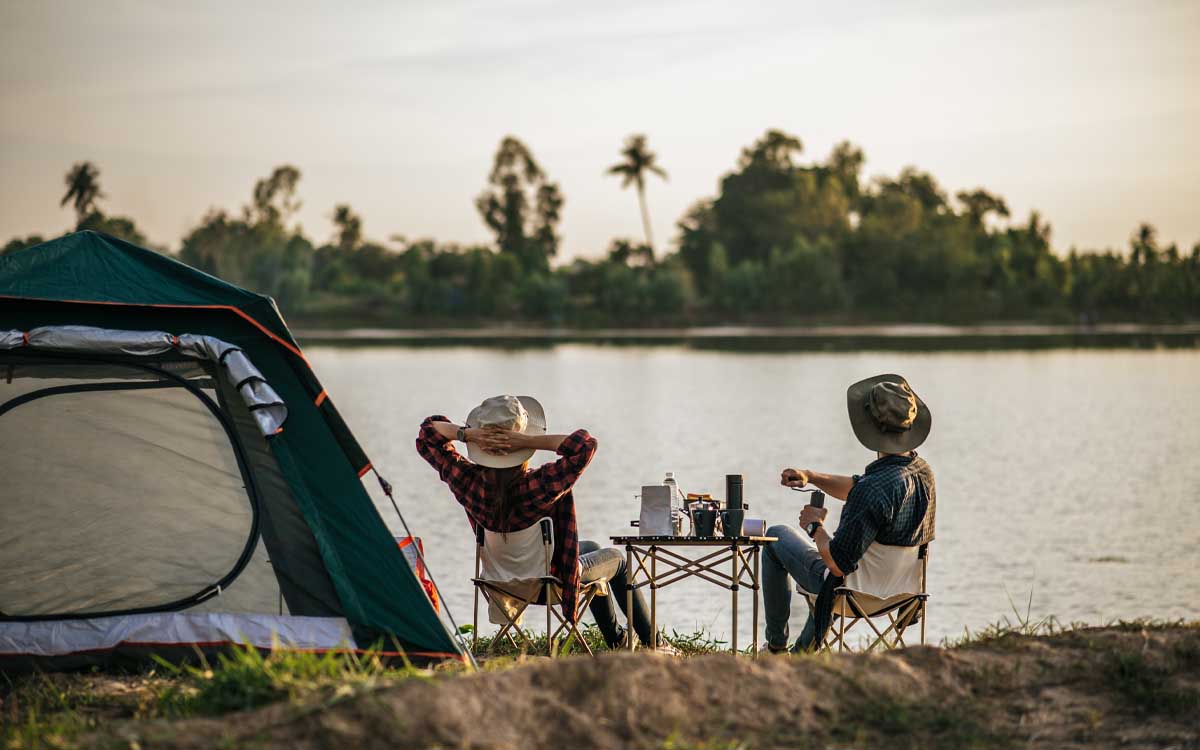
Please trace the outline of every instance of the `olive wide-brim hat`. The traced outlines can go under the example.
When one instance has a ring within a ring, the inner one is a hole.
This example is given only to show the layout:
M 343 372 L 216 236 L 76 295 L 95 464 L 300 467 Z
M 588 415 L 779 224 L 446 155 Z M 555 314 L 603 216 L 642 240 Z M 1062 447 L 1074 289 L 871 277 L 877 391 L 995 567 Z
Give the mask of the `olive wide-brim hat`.
M 471 411 L 465 422 L 467 427 L 497 426 L 520 433 L 542 435 L 546 434 L 546 419 L 544 409 L 538 401 L 530 396 L 501 395 L 486 399 Z M 507 468 L 519 466 L 530 459 L 537 452 L 532 448 L 513 451 L 502 455 L 489 454 L 472 442 L 467 445 L 468 458 L 475 463 L 489 468 Z
M 884 453 L 903 453 L 913 450 L 926 440 L 930 432 L 932 420 L 929 408 L 915 393 L 903 377 L 896 374 L 880 374 L 855 383 L 847 389 L 847 398 L 849 418 L 856 437 L 868 449 Z

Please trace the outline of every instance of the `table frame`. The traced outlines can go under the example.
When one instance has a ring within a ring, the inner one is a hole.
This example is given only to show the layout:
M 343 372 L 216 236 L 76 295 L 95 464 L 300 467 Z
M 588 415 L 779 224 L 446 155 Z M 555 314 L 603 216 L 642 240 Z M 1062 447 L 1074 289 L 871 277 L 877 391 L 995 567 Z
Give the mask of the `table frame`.
M 651 629 L 657 636 L 657 590 L 688 578 L 696 577 L 730 591 L 732 616 L 731 647 L 734 654 L 738 654 L 738 592 L 744 586 L 752 591 L 752 656 L 757 657 L 759 653 L 758 637 L 760 574 L 760 556 L 763 545 L 776 541 L 775 537 L 762 536 L 729 538 L 722 537 L 612 536 L 613 543 L 625 547 L 627 558 L 627 578 L 628 582 L 626 614 L 629 650 L 636 648 L 632 620 L 634 590 L 649 586 Z M 689 557 L 673 548 L 712 548 L 709 552 L 697 558 Z M 659 575 L 660 563 L 667 569 Z M 646 646 L 656 650 L 656 643 Z

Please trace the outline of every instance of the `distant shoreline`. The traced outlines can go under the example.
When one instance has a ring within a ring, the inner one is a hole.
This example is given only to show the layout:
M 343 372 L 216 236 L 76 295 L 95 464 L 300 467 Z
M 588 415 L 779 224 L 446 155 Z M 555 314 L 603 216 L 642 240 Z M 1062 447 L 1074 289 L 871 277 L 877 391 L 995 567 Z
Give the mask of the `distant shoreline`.
M 550 345 L 562 343 L 669 344 L 739 348 L 777 348 L 794 345 L 803 348 L 832 348 L 867 345 L 895 348 L 910 345 L 916 348 L 984 348 L 1068 346 L 1200 347 L 1200 323 L 1152 325 L 1140 324 L 1111 324 L 1083 326 L 1037 324 L 951 325 L 904 324 L 803 326 L 722 326 L 651 328 L 588 328 L 509 325 L 469 328 L 299 328 L 293 331 L 302 344 L 346 346 L 407 345 Z

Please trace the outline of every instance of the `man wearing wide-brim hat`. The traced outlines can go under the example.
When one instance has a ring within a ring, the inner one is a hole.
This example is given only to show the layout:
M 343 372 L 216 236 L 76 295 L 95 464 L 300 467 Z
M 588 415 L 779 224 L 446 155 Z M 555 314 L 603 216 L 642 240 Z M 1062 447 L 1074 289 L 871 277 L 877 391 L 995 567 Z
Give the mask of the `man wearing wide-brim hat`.
M 823 527 L 827 509 L 806 505 L 798 518 L 801 529 L 817 524 L 812 537 L 786 525 L 773 526 L 767 533 L 779 540 L 767 546 L 763 559 L 762 579 L 768 649 L 776 653 L 787 649 L 791 596 L 790 576 L 802 590 L 817 594 L 875 558 L 863 556 L 873 543 L 910 548 L 929 543 L 934 537 L 936 494 L 933 470 L 914 450 L 928 438 L 931 426 L 931 411 L 901 375 L 883 374 L 862 380 L 847 388 L 850 427 L 861 444 L 877 454 L 861 475 L 851 476 L 828 474 L 806 469 L 785 468 L 780 476 L 783 486 L 801 488 L 811 484 L 831 497 L 846 500 L 837 529 L 832 535 Z M 791 649 L 797 651 L 813 648 L 818 643 L 816 619 L 811 612 L 805 628 Z M 886 575 L 888 571 L 866 571 L 862 571 Z

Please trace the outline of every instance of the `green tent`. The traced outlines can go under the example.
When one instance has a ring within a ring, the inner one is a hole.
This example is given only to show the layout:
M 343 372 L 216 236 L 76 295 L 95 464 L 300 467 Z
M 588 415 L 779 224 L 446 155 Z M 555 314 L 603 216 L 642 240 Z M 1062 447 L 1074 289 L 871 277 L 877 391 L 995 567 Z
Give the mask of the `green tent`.
M 0 498 L 0 666 L 70 666 L 240 642 L 311 649 L 366 648 L 379 642 L 412 658 L 467 658 L 418 573 L 424 562 L 409 560 L 385 524 L 362 483 L 373 467 L 322 387 L 271 299 L 233 286 L 165 256 L 98 233 L 84 231 L 0 257 L 0 475 L 6 479 Z

